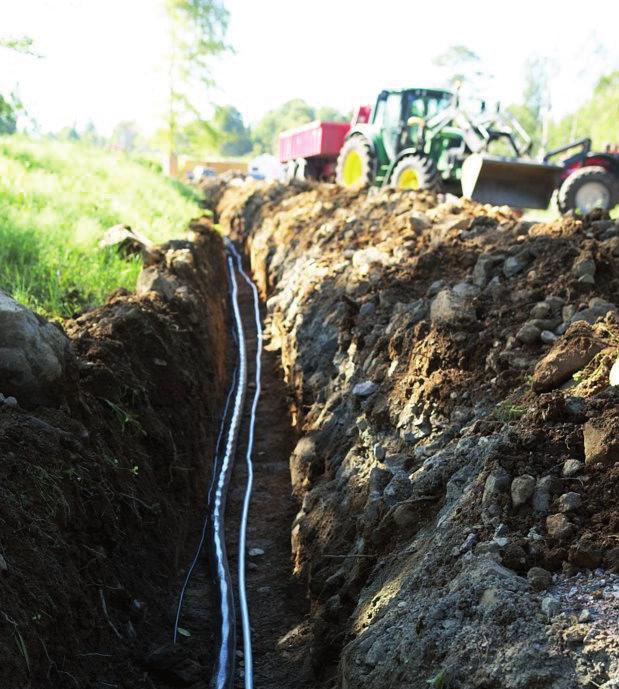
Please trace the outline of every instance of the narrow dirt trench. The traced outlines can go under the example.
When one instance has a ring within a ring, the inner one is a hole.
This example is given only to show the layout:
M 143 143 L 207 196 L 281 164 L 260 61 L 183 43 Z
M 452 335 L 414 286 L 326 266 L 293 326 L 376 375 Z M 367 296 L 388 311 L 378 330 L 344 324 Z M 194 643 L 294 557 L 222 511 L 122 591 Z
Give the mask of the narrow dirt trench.
M 254 685 L 256 689 L 288 689 L 310 686 L 308 602 L 301 582 L 292 575 L 290 529 L 297 507 L 292 497 L 288 461 L 296 439 L 291 423 L 283 374 L 275 353 L 264 350 L 262 360 L 262 390 L 257 411 L 253 457 L 254 483 L 248 530 L 247 590 L 251 620 L 254 669 Z M 245 457 L 250 403 L 246 400 L 246 408 L 228 500 L 226 519 L 228 553 L 236 587 L 237 581 L 238 531 L 247 472 Z M 254 393 L 256 338 L 253 329 L 254 317 L 252 295 L 248 285 L 239 280 L 239 299 L 246 336 L 248 364 L 248 399 Z M 244 667 L 243 657 L 237 652 L 237 685 L 242 686 Z M 242 645 L 239 622 L 238 627 L 238 649 Z

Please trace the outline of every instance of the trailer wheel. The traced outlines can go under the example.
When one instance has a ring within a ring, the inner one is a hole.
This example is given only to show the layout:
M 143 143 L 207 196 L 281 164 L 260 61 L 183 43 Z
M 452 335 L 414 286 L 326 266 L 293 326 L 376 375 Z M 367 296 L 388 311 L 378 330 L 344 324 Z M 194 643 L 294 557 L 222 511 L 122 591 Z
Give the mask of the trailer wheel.
M 570 210 L 578 210 L 584 214 L 589 212 L 595 208 L 609 210 L 619 203 L 619 180 L 604 168 L 599 166 L 589 166 L 578 169 L 574 172 L 564 181 L 559 190 L 558 197 L 558 204 L 560 211 L 564 213 Z
M 372 183 L 374 179 L 374 156 L 369 142 L 363 136 L 353 136 L 345 142 L 338 156 L 336 167 L 336 182 L 341 186 L 353 189 L 357 189 Z
M 401 159 L 395 166 L 391 175 L 390 182 L 391 186 L 399 190 L 426 190 L 439 193 L 442 189 L 442 181 L 439 173 L 433 161 L 429 158 L 416 155 L 410 155 Z

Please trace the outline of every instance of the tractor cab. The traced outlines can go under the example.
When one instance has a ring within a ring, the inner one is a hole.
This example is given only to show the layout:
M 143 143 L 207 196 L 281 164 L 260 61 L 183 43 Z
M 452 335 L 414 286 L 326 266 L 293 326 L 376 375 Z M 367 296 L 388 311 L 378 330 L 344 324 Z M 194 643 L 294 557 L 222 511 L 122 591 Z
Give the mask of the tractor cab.
M 454 99 L 454 95 L 451 91 L 415 88 L 399 90 L 384 90 L 379 95 L 372 113 L 371 125 L 374 131 L 381 134 L 377 142 L 382 149 L 383 158 L 385 162 L 394 160 L 402 150 L 409 148 L 419 148 L 422 144 L 426 122 L 448 107 Z M 384 165 L 385 169 L 376 171 L 385 173 L 388 165 Z

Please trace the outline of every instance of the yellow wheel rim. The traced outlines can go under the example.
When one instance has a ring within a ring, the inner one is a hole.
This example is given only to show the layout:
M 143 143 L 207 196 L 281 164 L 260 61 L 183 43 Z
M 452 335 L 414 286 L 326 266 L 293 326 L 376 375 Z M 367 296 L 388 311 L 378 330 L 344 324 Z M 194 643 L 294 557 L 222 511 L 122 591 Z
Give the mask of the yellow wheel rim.
M 397 189 L 410 190 L 419 190 L 420 186 L 420 182 L 418 173 L 413 169 L 404 169 L 397 180 Z
M 360 154 L 356 150 L 352 150 L 347 153 L 343 162 L 342 171 L 343 182 L 345 187 L 353 186 L 357 184 L 361 181 L 363 172 L 363 162 Z

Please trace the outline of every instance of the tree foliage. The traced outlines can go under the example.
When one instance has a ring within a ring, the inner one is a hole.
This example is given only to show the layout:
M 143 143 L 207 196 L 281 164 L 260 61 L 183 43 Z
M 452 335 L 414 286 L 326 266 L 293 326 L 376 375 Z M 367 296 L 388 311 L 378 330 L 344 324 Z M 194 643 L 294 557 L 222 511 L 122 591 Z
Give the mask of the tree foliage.
M 0 48 L 4 48 L 24 54 L 36 57 L 42 57 L 39 53 L 35 51 L 33 41 L 30 37 L 23 36 L 21 37 L 0 37 Z
M 252 149 L 251 131 L 246 127 L 241 113 L 233 106 L 228 105 L 217 107 L 212 123 L 215 129 L 220 135 L 220 139 L 218 147 L 218 151 L 221 155 L 228 156 L 240 156 L 248 154 Z
M 207 89 L 213 85 L 212 70 L 212 59 L 229 49 L 225 41 L 225 36 L 228 23 L 228 12 L 220 0 L 165 0 L 165 7 L 168 19 L 170 43 L 168 66 L 169 89 L 167 127 L 169 151 L 175 153 L 184 125 L 202 123 L 205 135 L 211 127 L 201 117 L 199 104 Z
M 12 92 L 8 98 L 4 97 L 0 94 L 0 134 L 14 134 L 17 129 L 17 121 L 20 114 L 24 110 L 23 105 L 15 92 Z
M 619 144 L 619 70 L 610 73 L 600 78 L 590 99 L 572 113 L 550 126 L 550 146 L 555 147 L 583 137 L 592 137 L 594 148 L 600 150 L 607 144 L 615 145 Z
M 317 119 L 336 121 L 346 121 L 350 118 L 331 107 L 314 108 L 301 99 L 297 98 L 288 101 L 278 108 L 268 112 L 258 123 L 253 131 L 254 150 L 259 153 L 264 152 L 272 153 L 276 151 L 279 133 L 286 129 L 310 122 Z
M 449 84 L 453 86 L 461 84 L 471 84 L 476 82 L 486 74 L 482 68 L 482 62 L 480 56 L 468 47 L 463 45 L 453 45 L 435 57 L 434 64 L 445 71 Z

